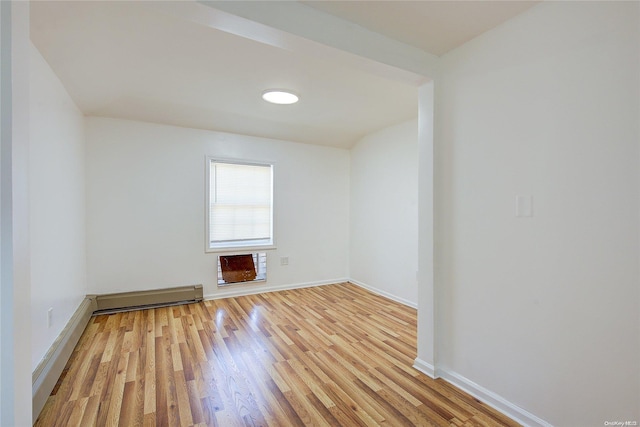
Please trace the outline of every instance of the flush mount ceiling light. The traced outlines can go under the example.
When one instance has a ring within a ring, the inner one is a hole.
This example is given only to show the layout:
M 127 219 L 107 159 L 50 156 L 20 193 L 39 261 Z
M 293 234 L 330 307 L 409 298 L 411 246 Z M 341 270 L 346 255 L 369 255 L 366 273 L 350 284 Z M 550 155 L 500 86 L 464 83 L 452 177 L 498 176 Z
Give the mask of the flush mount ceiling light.
M 262 97 L 264 100 L 271 103 L 284 105 L 297 103 L 299 99 L 297 95 L 290 91 L 285 90 L 281 89 L 270 89 L 263 92 Z

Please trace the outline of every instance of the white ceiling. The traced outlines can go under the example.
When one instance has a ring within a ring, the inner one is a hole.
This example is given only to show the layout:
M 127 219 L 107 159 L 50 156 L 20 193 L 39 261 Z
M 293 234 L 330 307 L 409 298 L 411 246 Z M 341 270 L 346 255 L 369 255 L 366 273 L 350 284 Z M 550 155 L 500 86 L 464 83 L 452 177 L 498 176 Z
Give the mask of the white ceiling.
M 130 119 L 348 148 L 364 135 L 417 116 L 417 83 L 422 77 L 329 47 L 321 43 L 221 11 L 216 5 L 190 2 L 159 2 L 46 1 L 31 3 L 31 38 L 83 113 L 89 115 Z M 443 2 L 360 2 L 308 2 L 294 5 L 306 14 L 300 18 L 325 20 L 337 15 L 336 28 L 346 20 L 417 49 L 439 55 L 531 6 L 521 2 L 462 2 L 454 7 Z M 261 91 L 273 87 L 292 89 L 301 95 L 301 102 L 290 106 L 275 106 L 260 100 Z M 261 7 L 282 6 L 281 2 L 262 2 Z
M 350 21 L 368 29 L 382 34 L 435 55 L 440 56 L 513 17 L 531 7 L 540 1 L 463 1 L 459 0 L 439 1 L 316 1 L 303 1 L 303 3 L 313 8 Z

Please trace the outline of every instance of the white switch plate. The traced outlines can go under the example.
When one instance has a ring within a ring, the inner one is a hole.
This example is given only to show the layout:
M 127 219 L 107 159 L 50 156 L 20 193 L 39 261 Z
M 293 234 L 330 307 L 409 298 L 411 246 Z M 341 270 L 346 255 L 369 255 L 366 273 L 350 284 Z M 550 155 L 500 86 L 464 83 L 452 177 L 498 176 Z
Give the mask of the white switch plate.
M 516 195 L 516 206 L 515 217 L 533 217 L 533 203 L 532 196 L 528 195 Z
M 47 323 L 48 327 L 51 327 L 53 322 L 53 308 L 49 308 L 47 312 Z
M 280 259 L 282 267 L 283 266 L 285 266 L 289 264 L 289 258 L 287 257 L 281 257 Z

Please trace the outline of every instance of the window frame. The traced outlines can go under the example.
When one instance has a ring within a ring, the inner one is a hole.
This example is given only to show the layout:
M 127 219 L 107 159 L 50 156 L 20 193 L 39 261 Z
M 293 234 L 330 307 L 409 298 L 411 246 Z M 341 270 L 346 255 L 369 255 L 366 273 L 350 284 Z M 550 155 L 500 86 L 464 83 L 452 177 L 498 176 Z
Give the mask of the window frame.
M 275 163 L 268 161 L 258 161 L 242 159 L 224 158 L 206 155 L 205 161 L 205 253 L 231 254 L 235 253 L 256 252 L 276 249 L 276 240 L 275 236 L 276 232 L 275 221 Z M 211 167 L 212 163 L 225 163 L 239 165 L 271 167 L 271 237 L 270 242 L 262 244 L 251 241 L 241 242 L 243 241 L 231 242 L 226 242 L 222 244 L 212 246 L 210 239 L 210 204 L 211 182 Z

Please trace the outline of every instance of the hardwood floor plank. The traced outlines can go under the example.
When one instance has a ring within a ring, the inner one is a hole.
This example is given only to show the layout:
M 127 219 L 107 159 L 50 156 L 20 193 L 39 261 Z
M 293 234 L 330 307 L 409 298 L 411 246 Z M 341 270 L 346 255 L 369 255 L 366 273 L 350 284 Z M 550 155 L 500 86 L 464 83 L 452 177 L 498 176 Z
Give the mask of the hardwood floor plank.
M 155 336 L 155 342 L 156 366 L 155 407 L 156 420 L 160 423 L 168 423 L 168 418 L 167 403 L 169 391 L 168 388 L 169 384 L 166 380 L 165 365 L 164 361 L 163 340 L 162 336 Z M 156 320 L 156 326 L 159 326 L 159 320 Z
M 156 376 L 160 382 L 165 383 L 166 409 L 170 426 L 176 426 L 180 425 L 180 415 L 179 410 L 175 376 L 173 368 L 173 360 L 172 358 L 170 328 L 168 324 L 162 327 L 163 328 L 160 352 L 162 362 L 158 365 L 161 369 L 161 374 Z M 170 313 L 169 308 L 164 308 L 165 318 L 168 320 Z
M 162 423 L 156 423 L 156 414 L 154 411 L 153 413 L 149 413 L 144 415 L 143 422 L 143 426 L 146 427 L 155 427 L 160 425 Z
M 265 418 L 267 425 L 286 425 L 288 419 L 290 414 L 281 405 L 281 401 L 272 396 L 272 389 L 268 386 L 273 383 L 267 371 L 263 368 L 263 364 L 259 361 L 252 363 L 252 360 L 246 360 L 245 365 L 249 370 L 250 377 L 254 379 L 254 383 L 257 388 L 257 393 L 259 400 L 260 410 Z M 246 353 L 242 356 L 247 359 L 252 357 Z
M 122 406 L 126 381 L 126 372 L 130 353 L 124 353 L 119 359 L 118 365 L 110 395 L 108 400 L 109 406 L 107 414 L 107 424 L 112 425 L 117 425 L 119 422 L 121 406 Z
M 79 425 L 81 421 L 85 411 L 88 400 L 88 398 L 82 398 L 74 403 L 72 412 L 70 414 L 68 423 L 71 425 Z
M 214 412 L 224 409 L 225 405 L 220 391 L 221 387 L 217 384 L 224 379 L 222 374 L 215 375 L 216 372 L 211 361 L 216 359 L 211 359 L 209 363 L 205 364 L 203 363 L 195 366 L 194 373 L 197 379 L 201 375 L 202 381 L 197 382 L 199 390 L 199 394 L 201 398 L 209 398 Z
M 145 415 L 144 420 L 149 419 L 145 416 L 148 414 L 152 414 L 156 412 L 156 380 L 155 337 L 155 318 L 153 310 L 148 310 L 149 314 L 147 320 L 148 327 L 143 340 L 142 348 L 145 358 L 144 375 L 145 381 L 144 390 L 143 413 Z
M 122 403 L 120 408 L 120 412 L 119 416 L 117 420 L 119 424 L 130 426 L 135 424 L 134 420 L 136 411 L 135 409 L 136 401 L 135 403 L 136 391 L 136 382 L 131 381 L 125 383 L 122 398 Z
M 417 311 L 348 283 L 331 285 L 208 301 L 191 304 L 96 316 L 91 319 L 35 425 L 39 427 L 68 426 L 246 426 L 284 427 L 291 426 L 431 426 L 440 427 L 451 426 L 514 427 L 518 424 L 446 382 L 429 378 L 412 367 L 416 352 Z
M 384 414 L 362 395 L 362 390 L 358 389 L 356 381 L 347 381 L 343 379 L 346 377 L 335 377 L 331 378 L 326 371 L 330 374 L 332 370 L 324 365 L 312 355 L 303 359 L 303 363 L 312 370 L 325 385 L 327 389 L 327 393 L 331 396 L 337 396 L 332 399 L 335 402 L 346 402 L 351 405 L 352 401 L 366 412 L 369 418 L 376 421 L 369 425 L 375 425 L 385 420 Z
M 397 407 L 392 401 L 388 400 L 384 394 L 373 390 L 363 383 L 358 378 L 354 383 L 359 384 L 359 388 L 363 394 L 368 396 L 372 403 L 381 409 L 385 415 L 386 421 L 388 421 L 390 425 L 396 426 L 409 426 L 416 425 L 409 419 L 410 415 L 402 412 L 400 407 Z
M 80 426 L 92 426 L 97 424 L 97 416 L 100 403 L 98 396 L 93 395 L 88 398 L 87 401 L 82 418 L 78 424 Z M 69 423 L 70 426 L 74 424 Z
M 187 381 L 187 390 L 190 408 L 191 413 L 194 424 L 201 424 L 205 422 L 200 398 L 199 398 L 195 381 L 191 380 L 192 381 Z
M 352 424 L 358 424 L 366 426 L 377 425 L 381 421 L 385 419 L 376 411 L 372 411 L 371 406 L 367 404 L 361 405 L 354 399 L 333 383 L 324 384 L 325 391 L 335 404 L 335 408 L 346 414 L 351 418 L 357 421 Z M 341 425 L 350 425 L 342 422 Z
M 217 420 L 216 418 L 214 406 L 209 397 L 205 397 L 201 399 L 201 406 L 203 410 L 203 417 L 204 423 L 208 426 L 218 426 Z
M 194 424 L 191 405 L 189 395 L 187 384 L 182 370 L 174 371 L 178 408 L 180 416 L 180 426 L 185 427 Z
M 92 386 L 95 382 L 99 369 L 100 365 L 101 355 L 97 354 L 92 357 L 86 356 L 90 361 L 90 364 L 88 368 L 85 372 L 85 376 L 82 378 L 82 382 L 81 387 L 79 392 L 79 396 L 84 397 L 88 397 L 92 395 L 91 390 Z

